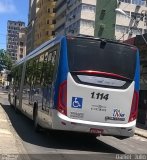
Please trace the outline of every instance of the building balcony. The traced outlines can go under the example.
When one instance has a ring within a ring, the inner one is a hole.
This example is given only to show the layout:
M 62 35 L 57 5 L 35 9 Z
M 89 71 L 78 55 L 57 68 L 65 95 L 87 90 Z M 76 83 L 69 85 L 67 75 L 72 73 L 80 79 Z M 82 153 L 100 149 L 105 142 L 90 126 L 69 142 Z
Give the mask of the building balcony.
M 48 26 L 52 26 L 50 27 L 53 28 L 51 27 L 55 25 L 52 23 L 47 24 L 45 20 L 44 23 L 39 26 L 38 25 L 37 23 L 36 26 L 36 32 L 42 30 L 46 29 Z
M 45 29 L 49 29 L 53 30 L 54 28 L 54 24 L 46 24 L 45 27 Z
M 56 3 L 56 2 L 45 1 L 42 5 L 41 0 L 37 0 L 36 6 L 37 8 L 41 8 L 45 6 L 51 7 L 55 7 Z
M 56 2 L 47 2 L 46 5 L 48 3 L 49 8 L 51 6 L 55 6 L 56 4 Z
M 36 7 L 39 8 L 41 7 L 41 0 L 37 0 L 36 3 Z
M 54 18 L 55 17 L 55 13 L 45 13 L 43 16 L 43 18 Z
M 81 16 L 80 14 L 81 18 L 82 19 L 83 19 L 95 21 L 95 13 L 91 12 L 93 13 L 87 12 L 81 12 Z
M 42 40 L 41 44 L 53 38 L 53 36 L 51 35 L 45 35 L 43 39 Z

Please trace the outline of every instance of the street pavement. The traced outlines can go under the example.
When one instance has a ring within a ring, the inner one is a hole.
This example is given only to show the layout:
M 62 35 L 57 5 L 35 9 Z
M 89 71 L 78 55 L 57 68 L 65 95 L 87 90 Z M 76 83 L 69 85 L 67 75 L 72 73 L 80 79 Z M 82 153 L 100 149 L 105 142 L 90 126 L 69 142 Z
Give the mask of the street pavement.
M 15 159 L 17 158 L 18 160 L 20 159 L 29 160 L 29 158 L 25 149 L 22 143 L 20 138 L 15 131 L 13 127 L 9 118 L 4 110 L 0 104 L 0 159 Z M 3 94 L 2 92 L 1 94 Z
M 68 135 L 68 137 L 63 135 L 53 137 L 49 135 L 43 134 L 38 134 L 34 133 L 31 129 L 32 125 L 31 121 L 24 116 L 23 115 L 15 116 L 14 110 L 10 107 L 7 98 L 7 93 L 0 91 L 0 101 L 2 105 L 0 108 L 0 155 L 4 156 L 12 154 L 15 156 L 19 155 L 18 159 L 25 159 L 27 160 L 32 159 L 36 160 L 42 159 L 42 153 L 43 155 L 43 159 L 47 159 L 50 157 L 51 160 L 57 159 L 65 160 L 80 159 L 78 160 L 87 159 L 97 159 L 99 156 L 99 159 L 115 159 L 115 155 L 124 153 L 129 154 L 133 153 L 136 154 L 143 154 L 147 153 L 147 129 L 136 128 L 136 136 L 123 140 L 116 139 L 115 137 L 104 136 L 97 137 L 97 141 L 95 140 L 88 140 L 87 137 Z M 48 158 L 48 153 L 50 155 Z M 83 155 L 85 155 L 83 159 Z
M 30 160 L 30 159 L 27 153 L 25 148 L 24 147 L 21 139 L 15 130 L 7 114 L 1 105 L 2 104 L 4 103 L 3 98 L 4 96 L 6 99 L 7 95 L 7 91 L 4 90 L 0 88 L 0 160 L 2 159 L 3 160 Z M 7 106 L 9 104 L 7 100 L 6 102 Z

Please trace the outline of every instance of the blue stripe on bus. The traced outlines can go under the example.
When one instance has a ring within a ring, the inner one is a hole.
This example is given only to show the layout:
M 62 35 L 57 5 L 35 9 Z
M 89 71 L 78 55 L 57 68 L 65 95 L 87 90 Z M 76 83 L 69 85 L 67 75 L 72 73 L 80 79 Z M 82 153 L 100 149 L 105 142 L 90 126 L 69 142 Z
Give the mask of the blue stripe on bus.
M 57 77 L 55 84 L 55 90 L 54 94 L 55 92 L 54 99 L 54 107 L 58 106 L 57 105 L 58 99 L 58 93 L 60 84 L 64 81 L 67 80 L 67 75 L 69 71 L 68 63 L 67 52 L 67 44 L 66 37 L 63 37 L 61 41 L 61 45 L 59 46 L 61 46 L 59 56 L 59 63 Z
M 135 90 L 138 91 L 139 91 L 140 87 L 140 61 L 139 54 L 139 50 L 137 50 L 136 59 L 136 67 L 134 80 L 135 82 Z

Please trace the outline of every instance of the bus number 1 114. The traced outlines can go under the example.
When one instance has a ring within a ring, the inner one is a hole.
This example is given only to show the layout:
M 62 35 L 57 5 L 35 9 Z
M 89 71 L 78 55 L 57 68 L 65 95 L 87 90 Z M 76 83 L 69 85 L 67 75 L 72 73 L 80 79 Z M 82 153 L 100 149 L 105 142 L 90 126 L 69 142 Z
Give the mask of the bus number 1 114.
M 99 93 L 92 92 L 91 94 L 91 98 L 94 99 L 96 99 L 103 100 L 103 99 L 107 101 L 109 97 L 109 94 Z

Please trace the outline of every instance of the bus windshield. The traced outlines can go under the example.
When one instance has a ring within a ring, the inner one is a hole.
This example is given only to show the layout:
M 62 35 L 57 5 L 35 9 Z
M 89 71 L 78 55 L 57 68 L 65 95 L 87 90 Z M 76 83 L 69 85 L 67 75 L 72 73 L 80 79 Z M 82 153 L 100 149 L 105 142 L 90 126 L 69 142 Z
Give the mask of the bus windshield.
M 101 40 L 97 40 L 78 38 L 70 38 L 72 39 L 67 39 L 68 60 L 69 68 L 70 72 L 77 71 L 86 70 L 90 70 L 104 72 L 120 75 L 129 79 L 134 79 L 135 70 L 136 66 L 136 50 L 132 49 L 132 47 L 124 44 L 117 43 L 111 42 L 109 41 L 103 44 Z

